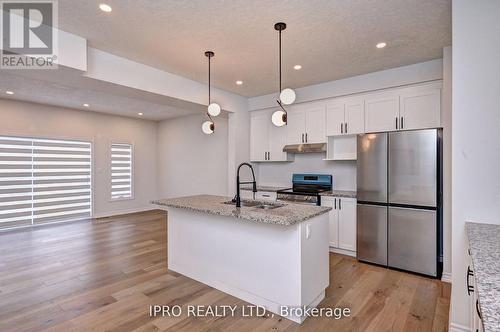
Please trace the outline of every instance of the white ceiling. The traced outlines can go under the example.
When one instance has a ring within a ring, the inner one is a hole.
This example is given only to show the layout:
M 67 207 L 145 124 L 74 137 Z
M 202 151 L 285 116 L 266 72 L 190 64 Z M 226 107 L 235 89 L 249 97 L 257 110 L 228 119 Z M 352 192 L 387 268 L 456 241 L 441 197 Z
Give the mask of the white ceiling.
M 98 83 L 94 80 L 85 81 L 84 78 L 70 79 L 70 73 L 64 74 L 62 68 L 57 72 L 62 74 L 58 80 L 53 79 L 56 75 L 48 70 L 38 72 L 39 76 L 33 77 L 36 71 L 0 71 L 0 98 L 18 100 L 53 105 L 61 107 L 90 111 L 157 121 L 201 112 L 205 109 L 198 109 L 199 105 L 189 105 L 185 103 L 184 107 L 172 106 L 172 101 L 167 98 L 152 94 L 119 86 L 114 86 L 103 83 Z M 52 76 L 52 81 L 45 80 L 43 75 L 47 73 Z M 14 91 L 15 95 L 7 95 L 5 91 Z M 89 104 L 89 107 L 84 107 L 83 104 Z
M 163 0 L 59 0 L 59 25 L 61 29 L 88 38 L 90 46 L 202 82 L 207 80 L 207 63 L 203 54 L 205 50 L 214 50 L 216 55 L 213 59 L 213 85 L 246 96 L 254 96 L 277 91 L 277 33 L 273 28 L 274 22 L 283 21 L 289 25 L 283 35 L 283 74 L 284 86 L 297 87 L 338 79 L 442 57 L 442 47 L 451 44 L 451 0 L 293 0 L 289 1 L 249 0 L 193 0 L 185 1 Z M 106 2 L 114 8 L 111 13 L 103 13 L 97 8 L 100 2 Z M 374 47 L 380 41 L 387 42 L 388 46 L 380 50 Z M 301 64 L 303 68 L 299 72 L 292 69 L 294 64 Z M 236 80 L 245 81 L 242 86 L 235 85 Z

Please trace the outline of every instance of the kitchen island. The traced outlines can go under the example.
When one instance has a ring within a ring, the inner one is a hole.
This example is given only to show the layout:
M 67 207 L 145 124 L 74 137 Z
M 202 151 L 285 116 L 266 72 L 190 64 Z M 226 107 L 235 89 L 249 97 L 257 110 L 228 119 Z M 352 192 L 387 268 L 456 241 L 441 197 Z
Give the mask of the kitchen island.
M 157 200 L 152 203 L 161 209 L 168 211 L 168 268 L 255 305 L 264 306 L 268 311 L 280 315 L 283 308 L 314 307 L 325 297 L 325 289 L 329 284 L 328 212 L 332 208 L 316 206 L 274 202 L 244 201 L 242 208 L 236 208 L 227 197 L 207 195 L 200 195 L 178 198 Z M 300 323 L 307 317 L 301 315 L 291 314 L 284 317 Z

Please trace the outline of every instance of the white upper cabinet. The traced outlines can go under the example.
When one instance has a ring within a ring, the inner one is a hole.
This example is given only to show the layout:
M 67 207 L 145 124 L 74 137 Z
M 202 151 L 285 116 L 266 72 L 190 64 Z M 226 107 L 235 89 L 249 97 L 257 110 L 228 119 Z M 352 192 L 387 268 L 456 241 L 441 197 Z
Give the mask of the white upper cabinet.
M 346 99 L 334 100 L 327 104 L 327 116 L 326 120 L 327 124 L 327 136 L 348 135 L 364 133 L 365 119 L 364 100 L 361 98 L 353 98 L 351 99 Z
M 354 99 L 346 101 L 345 106 L 345 119 L 344 134 L 360 134 L 365 132 L 365 107 L 364 100 L 360 99 Z
M 434 87 L 423 87 L 421 88 L 410 88 L 402 90 L 400 96 L 400 129 L 414 129 L 433 128 L 440 127 L 441 123 L 441 89 Z
M 256 114 L 251 114 L 250 121 L 250 134 L 251 138 L 250 147 L 251 161 L 265 161 L 267 158 L 267 154 L 269 142 L 268 127 L 268 123 L 270 119 L 267 112 L 259 111 L 261 112 L 253 112 Z
M 441 127 L 441 83 L 433 83 L 431 84 L 398 89 L 388 92 L 376 93 L 366 96 L 365 101 L 365 132 L 380 132 L 402 130 L 420 129 Z
M 317 105 L 309 108 L 305 108 L 306 120 L 306 126 L 305 139 L 306 143 L 322 143 L 326 142 L 326 128 L 325 117 L 326 119 L 325 104 L 321 105 Z
M 305 124 L 306 120 L 305 113 L 299 106 L 295 105 L 290 107 L 287 113 L 287 126 L 286 124 L 287 132 L 287 144 L 298 144 L 305 143 L 305 131 L 306 129 Z
M 288 112 L 287 137 L 287 144 L 318 143 L 322 143 L 326 142 L 325 107 L 324 103 L 314 103 L 312 104 L 302 104 L 291 106 Z
M 286 126 L 278 127 L 274 125 L 269 120 L 268 125 L 269 131 L 268 135 L 269 139 L 268 156 L 268 161 L 287 161 L 288 156 L 286 152 L 283 152 L 283 148 L 286 144 L 287 136 L 287 130 Z
M 372 132 L 383 132 L 397 130 L 399 122 L 399 95 L 395 92 L 388 92 L 384 93 L 379 93 L 366 96 L 365 101 L 365 131 L 369 133 Z
M 251 113 L 250 120 L 250 157 L 252 162 L 279 161 L 287 161 L 288 159 L 287 153 L 283 152 L 283 148 L 286 144 L 287 134 L 286 126 L 281 127 L 277 127 L 272 124 L 271 119 L 272 114 L 275 110 L 270 111 L 256 111 Z
M 341 101 L 334 101 L 327 104 L 326 117 L 327 129 L 327 133 L 326 131 L 327 136 L 332 136 L 339 135 L 343 134 L 343 128 L 345 121 L 345 104 Z

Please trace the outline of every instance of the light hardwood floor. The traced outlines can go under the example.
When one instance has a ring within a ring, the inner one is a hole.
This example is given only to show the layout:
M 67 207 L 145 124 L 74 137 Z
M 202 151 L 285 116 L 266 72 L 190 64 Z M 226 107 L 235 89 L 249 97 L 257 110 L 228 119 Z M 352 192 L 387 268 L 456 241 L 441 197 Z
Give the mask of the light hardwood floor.
M 144 213 L 16 231 L 0 233 L 0 331 L 210 331 L 447 331 L 450 285 L 439 281 L 361 263 L 352 258 L 334 254 L 330 254 L 330 285 L 320 307 L 349 307 L 352 311 L 352 317 L 337 320 L 330 318 L 309 318 L 301 325 L 276 316 L 272 318 L 245 318 L 240 316 L 219 318 L 186 318 L 149 317 L 149 306 L 155 304 L 185 306 L 189 304 L 244 305 L 243 301 L 166 269 L 166 223 L 164 212 L 155 211 Z

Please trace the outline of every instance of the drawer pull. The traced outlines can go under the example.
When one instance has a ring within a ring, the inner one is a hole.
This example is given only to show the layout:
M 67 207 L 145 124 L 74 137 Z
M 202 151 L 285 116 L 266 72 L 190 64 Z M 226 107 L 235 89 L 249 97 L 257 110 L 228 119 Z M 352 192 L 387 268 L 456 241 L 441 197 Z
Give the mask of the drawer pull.
M 482 316 L 480 311 L 479 308 L 479 303 L 477 298 L 476 303 L 476 309 L 478 317 L 482 320 Z
M 474 275 L 473 271 L 469 268 L 471 267 L 469 265 L 467 269 L 466 282 L 467 288 L 467 292 L 469 296 L 474 292 L 474 288 L 473 285 L 470 285 L 470 277 Z

